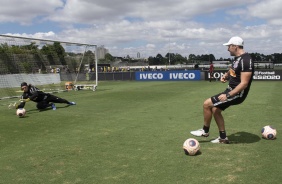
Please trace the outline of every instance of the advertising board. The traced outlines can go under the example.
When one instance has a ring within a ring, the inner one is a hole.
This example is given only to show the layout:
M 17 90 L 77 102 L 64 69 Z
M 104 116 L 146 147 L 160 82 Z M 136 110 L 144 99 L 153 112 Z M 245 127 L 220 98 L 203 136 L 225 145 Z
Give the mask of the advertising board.
M 198 70 L 182 70 L 178 71 L 154 71 L 136 72 L 135 75 L 135 79 L 138 81 L 179 81 L 196 80 L 200 80 L 201 78 L 201 72 Z

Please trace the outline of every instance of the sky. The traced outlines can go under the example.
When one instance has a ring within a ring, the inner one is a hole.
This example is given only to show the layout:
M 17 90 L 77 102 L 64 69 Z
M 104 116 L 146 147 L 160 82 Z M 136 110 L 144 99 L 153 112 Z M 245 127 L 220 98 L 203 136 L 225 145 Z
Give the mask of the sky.
M 125 57 L 128 55 L 136 59 L 138 51 L 143 58 L 154 57 L 158 54 L 165 56 L 168 52 L 178 54 L 180 54 L 185 57 L 191 54 L 201 55 L 202 54 L 214 54 L 215 58 L 217 59 L 230 57 L 227 47 L 221 44 L 228 42 L 232 36 L 239 36 L 243 38 L 245 51 L 252 53 L 270 54 L 277 53 L 282 53 L 282 18 L 281 14 L 282 0 L 238 0 L 234 1 L 228 0 L 127 0 L 8 0 L 0 0 L 0 34 L 4 34 L 41 39 L 48 39 L 52 40 L 101 45 L 108 49 L 110 54 L 114 56 Z

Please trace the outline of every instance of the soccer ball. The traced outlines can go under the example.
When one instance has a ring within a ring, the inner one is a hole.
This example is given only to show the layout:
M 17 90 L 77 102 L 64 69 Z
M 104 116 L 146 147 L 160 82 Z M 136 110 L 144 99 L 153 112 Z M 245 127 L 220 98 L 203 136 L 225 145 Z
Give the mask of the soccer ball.
M 18 117 L 22 117 L 21 118 L 25 116 L 26 112 L 27 111 L 23 108 L 18 108 L 20 109 L 17 109 L 16 113 Z
M 275 139 L 276 137 L 277 132 L 276 129 L 268 125 L 266 126 L 264 126 L 261 131 L 262 135 L 263 138 L 271 140 Z
M 200 145 L 198 141 L 197 140 L 193 138 L 190 138 L 188 139 L 184 142 L 183 147 L 185 154 L 188 155 L 192 156 L 197 154 L 200 149 Z

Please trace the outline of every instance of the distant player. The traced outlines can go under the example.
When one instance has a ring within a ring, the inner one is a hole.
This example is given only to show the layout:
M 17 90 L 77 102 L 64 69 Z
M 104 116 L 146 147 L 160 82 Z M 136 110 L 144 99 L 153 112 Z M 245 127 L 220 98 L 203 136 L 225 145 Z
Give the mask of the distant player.
M 214 70 L 214 66 L 212 62 L 213 61 L 210 61 L 209 74 L 210 75 L 209 78 L 210 83 L 213 78 Z
M 77 103 L 73 102 L 70 102 L 66 100 L 56 96 L 52 95 L 48 93 L 45 93 L 40 90 L 36 87 L 30 84 L 29 85 L 25 82 L 22 82 L 21 85 L 21 89 L 23 92 L 20 102 L 21 102 L 19 105 L 15 104 L 13 104 L 14 108 L 22 108 L 24 107 L 26 102 L 32 101 L 37 103 L 36 107 L 39 109 L 45 109 L 49 107 L 53 109 L 54 110 L 56 110 L 56 107 L 54 103 L 64 103 L 70 105 L 74 105 Z

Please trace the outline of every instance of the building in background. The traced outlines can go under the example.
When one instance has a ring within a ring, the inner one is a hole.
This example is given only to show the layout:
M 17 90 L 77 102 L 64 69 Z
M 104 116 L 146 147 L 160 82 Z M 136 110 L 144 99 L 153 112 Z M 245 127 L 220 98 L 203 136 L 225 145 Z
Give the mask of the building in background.
M 140 59 L 140 52 L 138 52 L 137 55 L 137 59 Z
M 109 51 L 109 50 L 104 47 L 104 45 L 100 45 L 102 46 L 97 47 L 97 57 L 98 61 L 100 59 L 105 59 L 105 55 L 110 52 Z

